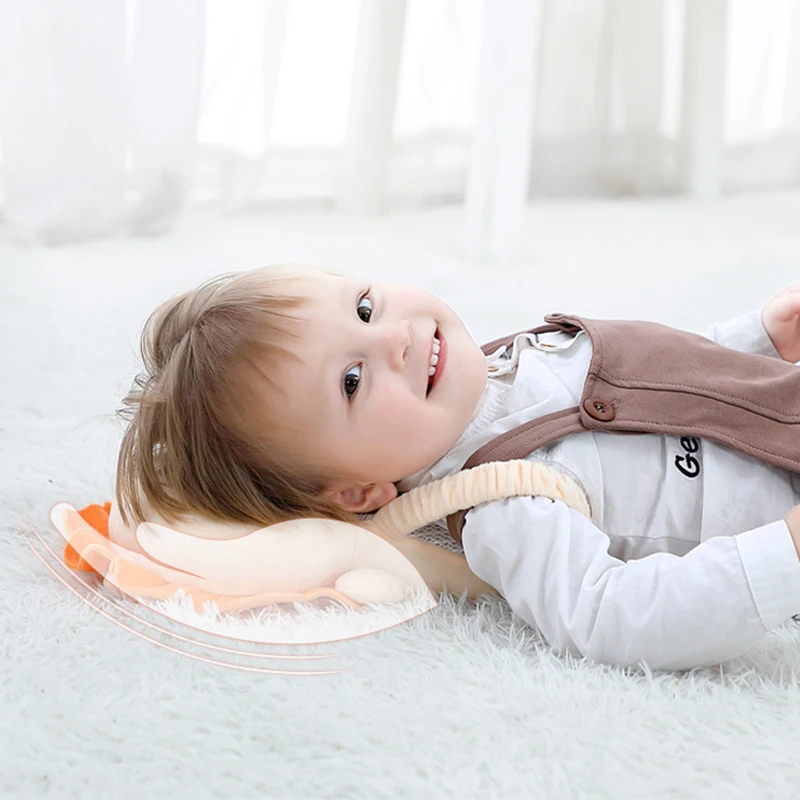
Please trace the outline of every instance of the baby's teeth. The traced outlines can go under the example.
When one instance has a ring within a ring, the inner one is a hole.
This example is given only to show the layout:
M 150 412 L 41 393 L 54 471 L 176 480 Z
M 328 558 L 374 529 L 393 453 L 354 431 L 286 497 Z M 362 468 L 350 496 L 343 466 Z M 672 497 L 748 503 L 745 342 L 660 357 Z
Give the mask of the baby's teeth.
M 436 371 L 436 366 L 439 360 L 439 355 L 441 347 L 440 341 L 435 336 L 433 339 L 432 351 L 430 359 L 430 364 L 428 372 L 429 377 L 433 377 Z

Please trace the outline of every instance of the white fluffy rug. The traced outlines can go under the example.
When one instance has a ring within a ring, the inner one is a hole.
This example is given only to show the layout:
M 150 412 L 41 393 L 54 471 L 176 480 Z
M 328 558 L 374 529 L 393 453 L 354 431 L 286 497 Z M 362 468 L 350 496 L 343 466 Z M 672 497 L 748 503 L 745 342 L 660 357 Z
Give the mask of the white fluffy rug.
M 611 668 L 556 655 L 498 599 L 468 604 L 446 596 L 432 612 L 379 634 L 320 646 L 260 647 L 270 657 L 239 662 L 266 670 L 341 671 L 330 675 L 284 675 L 233 670 L 198 661 L 143 640 L 77 599 L 37 560 L 18 531 L 30 522 L 60 550 L 47 513 L 58 500 L 80 507 L 112 498 L 114 460 L 121 429 L 113 414 L 138 367 L 138 336 L 145 318 L 160 300 L 217 273 L 287 260 L 307 261 L 386 280 L 419 283 L 438 293 L 460 313 L 479 342 L 536 323 L 548 310 L 655 320 L 695 330 L 759 305 L 787 283 L 800 281 L 800 193 L 696 203 L 684 201 L 549 202 L 531 207 L 526 220 L 526 254 L 519 266 L 500 270 L 471 265 L 461 257 L 462 217 L 458 209 L 398 214 L 369 221 L 322 213 L 272 214 L 225 220 L 196 210 L 166 239 L 100 242 L 51 250 L 20 248 L 7 231 L 0 232 L 0 790 L 2 798 L 546 798 L 792 798 L 800 795 L 800 627 L 790 621 L 748 654 L 717 667 L 673 674 Z M 209 659 L 221 653 L 149 634 Z

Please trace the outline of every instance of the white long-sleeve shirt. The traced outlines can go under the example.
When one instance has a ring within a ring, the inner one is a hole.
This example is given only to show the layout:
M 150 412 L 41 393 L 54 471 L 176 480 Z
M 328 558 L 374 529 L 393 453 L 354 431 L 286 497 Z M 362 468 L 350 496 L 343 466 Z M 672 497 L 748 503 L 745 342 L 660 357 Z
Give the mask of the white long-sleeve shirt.
M 800 476 L 764 463 L 708 439 L 650 434 L 623 435 L 588 431 L 567 436 L 529 455 L 567 473 L 584 488 L 591 507 L 591 520 L 560 502 L 540 497 L 510 498 L 477 506 L 466 515 L 462 549 L 473 572 L 500 592 L 517 615 L 540 631 L 553 646 L 609 664 L 628 665 L 644 660 L 651 669 L 681 669 L 717 663 L 747 651 L 770 630 L 800 611 L 800 561 L 783 517 L 800 499 Z M 541 334 L 539 341 L 556 347 L 542 347 L 528 333 L 517 336 L 510 349 L 502 348 L 488 357 L 489 377 L 479 409 L 459 440 L 443 458 L 398 484 L 402 492 L 456 472 L 480 445 L 529 420 L 578 405 L 591 357 L 591 343 L 587 334 Z M 709 329 L 707 337 L 733 349 L 779 357 L 762 326 L 758 310 Z

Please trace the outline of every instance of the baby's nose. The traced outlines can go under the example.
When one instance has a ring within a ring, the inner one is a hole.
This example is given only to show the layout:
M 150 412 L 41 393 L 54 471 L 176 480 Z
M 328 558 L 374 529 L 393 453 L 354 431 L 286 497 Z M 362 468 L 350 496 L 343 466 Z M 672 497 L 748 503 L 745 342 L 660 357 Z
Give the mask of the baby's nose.
M 390 327 L 387 337 L 392 368 L 401 369 L 405 367 L 411 340 L 411 324 L 407 321 L 401 321 Z

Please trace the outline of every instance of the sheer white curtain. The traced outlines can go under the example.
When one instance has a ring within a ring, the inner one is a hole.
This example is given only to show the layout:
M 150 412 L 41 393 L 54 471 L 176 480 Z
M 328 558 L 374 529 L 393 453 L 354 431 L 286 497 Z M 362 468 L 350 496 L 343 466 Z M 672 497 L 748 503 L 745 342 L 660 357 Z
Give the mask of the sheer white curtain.
M 0 9 L 0 208 L 22 240 L 52 244 L 120 233 L 152 235 L 166 231 L 187 203 L 209 203 L 228 213 L 265 204 L 312 202 L 334 205 L 343 193 L 343 162 L 359 38 L 366 35 L 359 23 L 369 5 L 396 0 L 83 0 L 1 0 Z M 530 195 L 663 193 L 679 191 L 685 6 L 682 0 L 541 0 L 536 41 Z M 385 185 L 389 208 L 464 201 L 476 116 L 483 10 L 494 5 L 476 0 L 399 0 L 403 27 Z M 728 0 L 722 188 L 727 191 L 800 185 L 800 4 L 792 0 Z
M 201 97 L 205 27 L 204 6 L 197 0 L 146 0 L 136 3 L 90 0 L 10 0 L 0 3 L 0 138 L 4 215 L 25 240 L 52 243 L 95 237 L 121 231 L 156 234 L 167 230 L 189 195 L 195 168 L 197 123 Z

